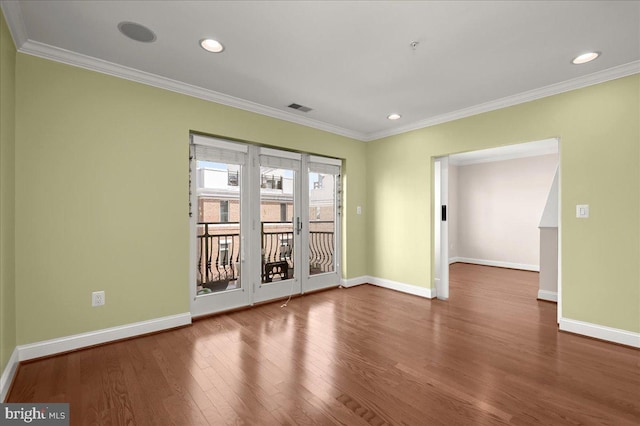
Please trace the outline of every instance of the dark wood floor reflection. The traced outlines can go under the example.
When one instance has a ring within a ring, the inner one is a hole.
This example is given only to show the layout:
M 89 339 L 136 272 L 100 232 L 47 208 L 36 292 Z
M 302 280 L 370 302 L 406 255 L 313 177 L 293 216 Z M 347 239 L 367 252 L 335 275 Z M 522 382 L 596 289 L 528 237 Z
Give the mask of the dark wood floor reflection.
M 451 266 L 451 300 L 433 301 L 367 285 L 348 289 L 336 289 L 297 298 L 281 309 L 281 302 L 197 321 L 193 326 L 29 363 L 21 366 L 8 401 L 13 402 L 70 402 L 72 425 L 123 425 L 326 424 L 363 425 L 370 424 L 449 425 L 519 424 L 568 425 L 585 424 L 640 425 L 640 351 L 556 331 L 556 304 L 537 301 L 537 273 L 461 264 Z

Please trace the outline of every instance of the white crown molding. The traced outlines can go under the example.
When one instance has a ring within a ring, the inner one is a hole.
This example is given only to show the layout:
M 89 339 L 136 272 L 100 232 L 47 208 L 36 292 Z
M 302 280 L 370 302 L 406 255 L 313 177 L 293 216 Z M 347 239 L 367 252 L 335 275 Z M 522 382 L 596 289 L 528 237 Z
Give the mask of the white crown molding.
M 640 73 L 640 60 L 639 60 L 559 83 L 554 84 L 470 107 L 436 116 L 398 127 L 368 134 L 363 140 L 368 141 L 375 140 L 456 120 L 528 102 L 550 96 L 624 77 Z
M 12 1 L 2 0 L 0 3 L 0 7 L 4 15 L 15 45 L 16 49 L 20 49 L 27 40 L 27 33 L 23 18 L 21 6 L 19 1 Z
M 465 166 L 486 163 L 492 163 L 496 162 L 547 155 L 558 154 L 558 137 L 544 140 L 498 147 L 482 150 L 449 155 L 449 166 Z
M 110 62 L 27 39 L 18 50 L 19 52 L 90 70 L 144 84 L 182 94 L 255 113 L 321 130 L 361 141 L 365 134 L 316 120 L 301 116 L 274 108 L 175 80 Z
M 540 88 L 470 107 L 432 117 L 402 126 L 371 133 L 364 133 L 301 116 L 288 112 L 192 85 L 84 55 L 38 42 L 29 40 L 19 1 L 0 0 L 0 4 L 16 46 L 19 52 L 91 70 L 209 101 L 256 113 L 362 141 L 370 141 L 387 137 L 511 106 L 627 76 L 640 73 L 640 61 L 636 61 L 574 79 Z

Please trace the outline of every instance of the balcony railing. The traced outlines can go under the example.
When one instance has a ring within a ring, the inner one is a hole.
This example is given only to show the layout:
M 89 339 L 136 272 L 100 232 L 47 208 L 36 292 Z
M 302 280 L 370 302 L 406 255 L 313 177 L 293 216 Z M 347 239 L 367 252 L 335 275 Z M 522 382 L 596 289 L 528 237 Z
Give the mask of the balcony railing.
M 309 225 L 310 226 L 309 235 L 309 263 L 310 275 L 334 271 L 334 256 L 335 252 L 334 241 L 334 221 L 311 221 Z
M 261 274 L 263 283 L 272 282 L 274 278 L 285 279 L 292 278 L 295 266 L 293 260 L 294 239 L 293 236 L 293 222 L 280 221 L 278 222 L 261 222 L 261 239 L 262 269 Z
M 197 232 L 197 285 L 212 291 L 219 291 L 235 285 L 239 276 L 240 246 L 239 223 L 235 222 L 199 222 Z
M 266 189 L 274 189 L 283 190 L 283 177 L 281 176 L 261 174 L 261 188 Z
M 198 222 L 197 227 L 197 285 L 203 289 L 218 291 L 236 287 L 239 276 L 240 252 L 239 222 Z M 285 279 L 292 277 L 295 266 L 293 262 L 294 237 L 293 222 L 261 222 L 262 282 L 272 282 L 274 278 Z M 310 225 L 309 240 L 309 273 L 313 275 L 334 270 L 334 242 L 333 221 L 312 221 Z

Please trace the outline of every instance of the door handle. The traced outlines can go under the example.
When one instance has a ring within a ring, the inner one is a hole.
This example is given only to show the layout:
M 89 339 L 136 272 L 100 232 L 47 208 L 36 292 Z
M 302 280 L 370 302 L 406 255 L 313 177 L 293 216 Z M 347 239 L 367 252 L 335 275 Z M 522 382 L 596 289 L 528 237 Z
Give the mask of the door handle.
M 296 231 L 297 235 L 300 235 L 302 228 L 302 223 L 299 217 L 297 217 Z

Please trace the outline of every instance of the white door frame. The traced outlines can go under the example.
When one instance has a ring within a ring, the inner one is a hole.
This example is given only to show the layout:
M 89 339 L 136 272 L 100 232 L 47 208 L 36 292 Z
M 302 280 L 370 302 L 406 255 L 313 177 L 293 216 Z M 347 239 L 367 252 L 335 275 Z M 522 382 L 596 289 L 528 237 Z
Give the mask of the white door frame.
M 434 284 L 438 299 L 447 299 L 449 295 L 449 274 L 448 245 L 448 225 L 440 221 L 440 215 L 439 206 L 448 202 L 448 156 L 433 158 L 433 192 L 434 244 Z M 556 137 L 558 157 L 558 265 L 557 292 L 557 324 L 562 318 L 562 223 L 562 174 L 561 159 L 560 138 Z M 441 294 L 442 290 L 446 294 Z M 450 212 L 446 211 L 448 216 Z
M 558 156 L 558 198 L 557 202 L 558 210 L 558 247 L 557 245 L 558 259 L 557 294 L 557 323 L 559 324 L 562 317 L 562 207 L 562 184 L 561 186 L 562 179 L 562 175 L 560 141 L 560 137 L 555 138 L 557 142 Z
M 310 155 L 303 155 L 302 171 L 304 171 L 305 179 L 302 184 L 303 192 L 307 193 L 301 199 L 304 238 L 303 239 L 302 255 L 307 261 L 302 277 L 302 293 L 319 290 L 332 287 L 338 287 L 341 283 L 341 220 L 342 220 L 340 199 L 341 195 L 340 187 L 341 183 L 341 160 Z M 309 214 L 310 208 L 309 185 L 310 187 L 309 177 L 310 169 L 327 174 L 335 173 L 334 190 L 334 240 L 333 255 L 334 271 L 310 275 L 308 260 L 310 257 L 310 244 L 311 238 L 309 226 L 310 220 Z
M 190 184 L 190 201 L 191 205 L 190 230 L 190 254 L 189 267 L 190 309 L 192 317 L 204 315 L 249 305 L 251 298 L 250 285 L 252 273 L 250 262 L 245 262 L 245 242 L 248 238 L 248 231 L 251 225 L 249 214 L 241 209 L 240 216 L 240 273 L 241 287 L 236 289 L 202 295 L 198 296 L 196 289 L 196 265 L 197 243 L 196 232 L 198 212 L 196 160 L 190 156 L 190 167 L 191 171 Z M 249 203 L 251 193 L 249 183 L 250 159 L 248 146 L 224 140 L 191 134 L 190 142 L 222 150 L 234 151 L 245 155 L 244 163 L 241 167 L 240 182 L 240 204 Z
M 305 175 L 302 170 L 302 154 L 267 148 L 255 148 L 256 161 L 257 167 L 253 167 L 254 176 L 251 185 L 255 192 L 250 205 L 252 209 L 253 227 L 253 243 L 251 247 L 251 261 L 254 265 L 253 280 L 252 304 L 286 297 L 292 294 L 301 294 L 301 277 L 304 272 L 306 263 L 302 256 L 303 234 L 296 231 L 298 221 L 302 221 L 301 213 L 302 185 L 306 182 Z M 281 158 L 285 161 L 297 162 L 292 168 L 294 172 L 293 205 L 294 205 L 292 221 L 293 235 L 293 250 L 294 278 L 268 283 L 262 283 L 261 222 L 260 211 L 261 207 L 260 188 L 260 170 L 262 166 L 259 155 Z
M 434 198 L 433 209 L 434 248 L 435 252 L 434 261 L 435 265 L 434 284 L 437 299 L 446 300 L 449 298 L 449 267 L 448 244 L 448 218 L 443 218 L 444 210 L 449 216 L 448 207 L 448 156 L 434 158 L 433 165 Z
M 240 270 L 241 288 L 212 293 L 198 296 L 196 287 L 197 251 L 196 229 L 198 217 L 197 178 L 195 158 L 190 158 L 190 189 L 191 217 L 189 222 L 190 242 L 189 279 L 191 316 L 196 317 L 252 305 L 260 302 L 277 299 L 325 288 L 339 286 L 341 282 L 341 226 L 339 182 L 336 182 L 336 199 L 334 259 L 335 271 L 309 276 L 309 163 L 330 165 L 324 167 L 341 167 L 341 160 L 260 147 L 248 144 L 191 134 L 190 142 L 220 150 L 234 151 L 244 156 L 240 177 L 240 205 L 249 207 L 240 207 Z M 294 278 L 271 283 L 262 283 L 262 270 L 260 200 L 260 154 L 295 162 L 295 170 L 294 207 L 293 217 L 294 229 L 293 259 L 295 267 Z M 295 232 L 298 219 L 301 225 L 300 233 Z M 338 171 L 337 180 L 341 177 Z M 221 157 L 220 162 L 226 162 Z

